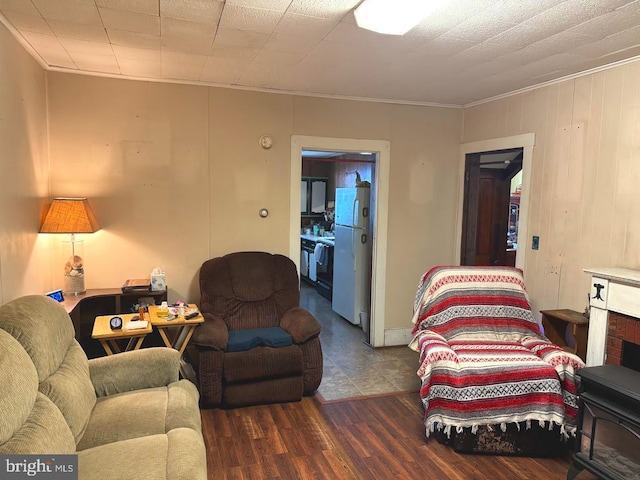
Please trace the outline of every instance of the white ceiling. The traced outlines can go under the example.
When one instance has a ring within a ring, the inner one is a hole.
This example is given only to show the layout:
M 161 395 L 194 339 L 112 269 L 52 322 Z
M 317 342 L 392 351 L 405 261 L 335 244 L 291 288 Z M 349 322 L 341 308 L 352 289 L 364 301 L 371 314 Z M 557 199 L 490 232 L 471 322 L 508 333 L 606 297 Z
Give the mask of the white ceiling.
M 365 98 L 424 104 L 465 105 L 640 55 L 640 0 L 452 0 L 404 36 L 386 36 L 357 28 L 352 11 L 361 0 L 0 0 L 0 19 L 48 69 L 134 78 L 222 85 L 342 97 Z

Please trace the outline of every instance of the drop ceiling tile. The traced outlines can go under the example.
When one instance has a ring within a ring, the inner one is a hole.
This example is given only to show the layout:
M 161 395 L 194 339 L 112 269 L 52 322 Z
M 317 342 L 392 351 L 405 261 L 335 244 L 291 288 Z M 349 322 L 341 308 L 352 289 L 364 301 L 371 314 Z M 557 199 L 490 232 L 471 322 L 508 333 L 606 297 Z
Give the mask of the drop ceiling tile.
M 260 50 L 256 48 L 238 47 L 227 45 L 217 45 L 215 42 L 211 50 L 210 56 L 215 57 L 229 58 L 248 59 L 252 59 L 256 56 L 259 51 Z
M 357 25 L 346 22 L 340 22 L 323 40 L 352 45 L 356 44 L 361 46 L 368 51 L 374 50 L 384 55 L 393 55 L 410 52 L 429 42 L 428 40 L 419 36 L 388 36 L 357 27 Z
M 547 56 L 553 54 L 561 53 L 569 51 L 590 43 L 594 40 L 593 38 L 578 34 L 570 33 L 569 31 L 565 31 L 549 36 L 544 39 L 534 43 L 526 48 L 531 51 L 538 51 Z
M 477 19 L 473 18 L 452 28 L 443 34 L 440 38 L 462 40 L 471 41 L 475 43 L 480 43 L 488 39 L 506 31 L 512 28 L 515 24 L 494 21 L 490 19 Z
M 167 62 L 163 61 L 161 64 L 162 72 L 162 78 L 167 79 L 187 80 L 196 81 L 200 80 L 203 69 L 203 65 Z
M 595 59 L 591 59 L 587 60 L 583 66 L 584 69 L 589 69 L 599 67 L 605 64 L 621 61 L 626 59 L 640 56 L 640 45 L 636 45 L 634 46 L 628 47 L 617 52 L 609 53 Z
M 531 44 L 543 39 L 547 36 L 545 32 L 536 27 L 525 24 L 519 24 L 495 36 L 489 38 L 487 42 L 495 44 L 506 45 L 511 45 L 521 47 Z
M 115 74 L 120 74 L 120 72 L 116 59 L 114 55 L 103 55 L 89 54 L 77 52 L 70 52 L 71 57 L 79 68 L 91 72 L 97 72 Z
M 220 69 L 224 68 L 235 69 L 244 69 L 253 61 L 253 57 L 213 57 L 209 56 L 205 63 L 205 67 L 210 68 L 216 68 Z
M 446 38 L 442 36 L 428 42 L 414 51 L 416 57 L 423 56 L 429 57 L 434 56 L 445 56 L 454 55 L 470 48 L 479 43 L 474 41 L 450 38 Z
M 183 52 L 189 54 L 207 55 L 211 52 L 212 44 L 212 39 L 203 39 L 191 37 L 185 38 L 167 38 L 161 37 L 161 43 L 162 49 L 166 49 L 170 50 Z
M 159 15 L 159 0 L 95 0 L 96 5 L 99 7 L 121 10 L 151 15 Z
M 217 30 L 217 25 L 176 19 L 169 17 L 161 17 L 161 33 L 163 37 L 170 37 L 172 36 L 187 37 L 187 36 L 213 38 Z
M 284 12 L 289 6 L 292 0 L 226 0 L 226 5 L 240 6 L 243 7 L 258 8 L 277 11 Z
M 513 73 L 517 74 L 521 73 L 528 77 L 532 77 L 544 75 L 555 70 L 559 70 L 578 63 L 585 61 L 584 57 L 576 55 L 562 53 L 550 56 L 520 67 L 513 69 Z
M 287 11 L 282 18 L 274 30 L 274 33 L 290 35 L 305 36 L 309 38 L 320 39 L 325 37 L 338 23 L 336 19 L 319 18 L 293 13 Z
M 201 74 L 200 80 L 204 82 L 232 85 L 236 84 L 242 73 L 247 65 L 239 65 L 231 60 L 229 61 L 232 63 L 225 63 L 225 59 L 210 57 L 205 64 L 205 66 Z
M 190 54 L 186 54 L 182 52 L 167 50 L 163 49 L 161 52 L 161 57 L 162 63 L 182 64 L 191 66 L 202 69 L 208 57 L 204 55 Z
M 160 36 L 156 35 L 145 34 L 111 29 L 107 29 L 107 34 L 111 43 L 114 44 L 136 48 L 155 49 L 161 49 L 161 41 Z
M 219 28 L 215 40 L 215 45 L 223 45 L 247 48 L 254 48 L 258 49 L 263 47 L 269 38 L 270 34 L 262 32 L 257 32 L 232 28 L 226 28 Z
M 486 9 L 482 13 L 486 18 L 490 18 L 498 22 L 515 23 L 520 23 L 530 18 L 543 11 L 555 6 L 565 0 L 538 0 L 534 2 L 513 1 L 511 2 L 497 2 Z
M 246 68 L 237 81 L 237 85 L 251 86 L 263 88 L 268 88 L 278 81 L 277 80 L 283 76 L 284 72 L 282 67 L 277 65 L 260 64 L 252 63 Z
M 262 49 L 254 58 L 253 63 L 268 66 L 272 65 L 276 67 L 291 66 L 298 64 L 304 57 L 306 53 L 294 53 Z
M 86 25 L 56 20 L 50 20 L 47 22 L 56 36 L 70 38 L 75 38 L 88 41 L 103 42 L 108 43 L 109 39 L 103 26 Z
M 111 45 L 114 54 L 120 63 L 120 59 L 129 60 L 143 60 L 149 62 L 160 62 L 162 57 L 160 50 L 128 47 L 117 45 Z
M 264 50 L 270 50 L 294 53 L 308 53 L 318 44 L 318 40 L 311 38 L 294 35 L 289 35 L 273 33 L 264 45 Z
M 101 55 L 112 55 L 113 52 L 110 44 L 106 43 L 85 41 L 83 40 L 58 37 L 65 49 L 70 53 L 74 52 Z
M 114 9 L 100 8 L 100 12 L 105 28 L 109 29 L 133 32 L 145 34 L 160 35 L 160 17 L 151 15 L 129 12 Z
M 56 0 L 55 2 L 50 0 L 32 0 L 42 16 L 48 20 L 58 20 L 89 25 L 100 25 L 102 24 L 98 10 L 93 1 L 89 2 L 78 0 Z
M 35 32 L 25 31 L 22 34 L 26 41 L 37 51 L 41 49 L 55 49 L 59 48 L 64 49 L 58 38 L 53 35 L 47 35 Z
M 632 7 L 634 8 L 626 7 L 610 12 L 609 12 L 577 25 L 567 30 L 568 33 L 580 34 L 601 39 L 610 34 L 611 25 L 615 25 L 617 29 L 622 30 L 628 29 L 636 26 L 640 24 L 640 3 Z
M 161 42 L 162 46 L 174 50 L 184 51 L 188 53 L 205 54 L 209 54 L 216 32 L 216 26 L 176 19 L 168 17 L 161 17 Z
M 5 12 L 12 12 L 25 14 L 27 15 L 40 16 L 39 12 L 33 4 L 32 2 L 23 0 L 0 0 L 0 11 Z
M 285 70 L 280 78 L 273 83 L 272 87 L 275 88 L 286 91 L 301 92 L 309 91 L 310 86 L 317 77 L 318 73 L 311 68 L 303 68 L 300 64 L 295 68 Z
M 604 38 L 572 50 L 571 53 L 585 56 L 593 59 L 601 57 L 621 50 L 640 45 L 640 26 L 635 27 Z
M 548 34 L 559 33 L 579 24 L 587 21 L 601 14 L 606 13 L 606 11 L 595 6 L 586 4 L 576 9 L 576 4 L 568 0 L 532 17 L 526 21 L 527 25 L 536 27 Z
M 5 15 L 14 27 L 18 30 L 23 30 L 30 31 L 47 35 L 52 35 L 53 33 L 45 20 L 40 16 L 29 15 L 13 12 L 4 12 Z
M 38 49 L 38 53 L 47 64 L 51 67 L 67 68 L 77 70 L 78 68 L 64 48 L 60 45 L 59 47 L 42 47 Z
M 220 27 L 227 28 L 253 31 L 267 33 L 271 33 L 274 29 L 282 16 L 281 12 L 269 10 L 236 6 L 230 5 L 226 5 L 223 11 L 220 21 Z
M 439 36 L 473 16 L 465 6 L 457 5 L 448 5 L 446 9 L 442 8 L 433 13 L 408 32 L 408 35 L 415 35 L 430 38 L 434 38 Z
M 314 47 L 312 51 L 308 54 L 307 60 L 311 62 L 316 63 L 323 66 L 323 68 L 329 67 L 338 68 L 340 64 L 349 62 L 353 60 L 357 54 L 357 51 L 352 50 L 349 45 L 344 45 L 340 43 L 326 41 L 322 41 Z
M 603 13 L 608 11 L 612 11 L 633 2 L 635 0 L 566 0 L 569 8 L 578 9 L 585 9 L 597 11 Z
M 162 70 L 160 61 L 138 59 L 122 58 L 118 57 L 117 60 L 122 74 L 125 75 L 137 77 L 156 78 L 160 78 L 162 74 Z
M 340 19 L 349 13 L 351 9 L 358 5 L 361 0 L 324 0 L 320 2 L 316 0 L 293 0 L 287 12 L 315 17 L 323 18 Z
M 476 45 L 459 53 L 463 57 L 467 58 L 470 63 L 477 63 L 492 60 L 507 54 L 512 53 L 518 50 L 517 45 L 501 45 L 493 44 L 488 42 Z
M 224 1 L 212 0 L 160 0 L 160 15 L 163 17 L 168 17 L 200 23 L 205 23 L 217 25 L 224 5 Z

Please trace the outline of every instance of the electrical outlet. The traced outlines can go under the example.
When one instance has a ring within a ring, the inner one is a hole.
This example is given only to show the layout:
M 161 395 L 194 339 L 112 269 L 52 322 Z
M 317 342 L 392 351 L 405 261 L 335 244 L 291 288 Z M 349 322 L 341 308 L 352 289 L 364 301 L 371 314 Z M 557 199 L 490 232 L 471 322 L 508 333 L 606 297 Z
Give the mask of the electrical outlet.
M 539 236 L 532 236 L 532 250 L 539 250 Z

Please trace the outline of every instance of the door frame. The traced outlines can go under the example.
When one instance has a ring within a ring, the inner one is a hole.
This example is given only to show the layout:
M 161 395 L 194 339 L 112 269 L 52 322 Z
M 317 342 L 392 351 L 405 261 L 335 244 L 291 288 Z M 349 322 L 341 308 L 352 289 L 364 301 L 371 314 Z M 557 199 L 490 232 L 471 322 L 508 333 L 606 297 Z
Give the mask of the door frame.
M 389 182 L 390 162 L 390 141 L 291 135 L 290 186 L 290 227 L 289 256 L 296 264 L 299 272 L 300 246 L 300 214 L 299 209 L 301 200 L 300 181 L 302 174 L 302 149 L 343 152 L 347 151 L 360 152 L 364 151 L 377 153 L 376 172 L 376 194 L 375 201 L 372 261 L 370 330 L 370 339 L 372 347 L 383 347 L 385 342 L 386 304 L 385 299 L 386 285 Z
M 462 232 L 462 226 L 464 210 L 464 189 L 465 159 L 467 154 L 477 154 L 490 151 L 503 150 L 515 148 L 523 148 L 522 169 L 523 173 L 518 234 L 518 248 L 516 252 L 516 267 L 524 271 L 526 264 L 526 253 L 530 243 L 528 237 L 528 213 L 529 209 L 531 173 L 533 158 L 533 150 L 535 143 L 535 132 L 513 136 L 465 143 L 461 144 L 460 152 L 457 208 L 456 239 L 457 248 L 455 254 L 455 263 L 459 265 L 461 260 Z

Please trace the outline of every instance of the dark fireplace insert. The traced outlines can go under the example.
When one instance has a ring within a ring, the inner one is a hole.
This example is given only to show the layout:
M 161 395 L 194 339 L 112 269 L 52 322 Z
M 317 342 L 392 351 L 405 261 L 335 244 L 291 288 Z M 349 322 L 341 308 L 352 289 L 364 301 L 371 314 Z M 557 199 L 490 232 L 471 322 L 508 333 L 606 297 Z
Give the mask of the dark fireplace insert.
M 604 365 L 595 367 L 586 367 L 579 371 L 580 383 L 578 429 L 575 453 L 566 480 L 572 480 L 584 469 L 603 479 L 622 480 L 640 480 L 640 372 L 620 365 Z

